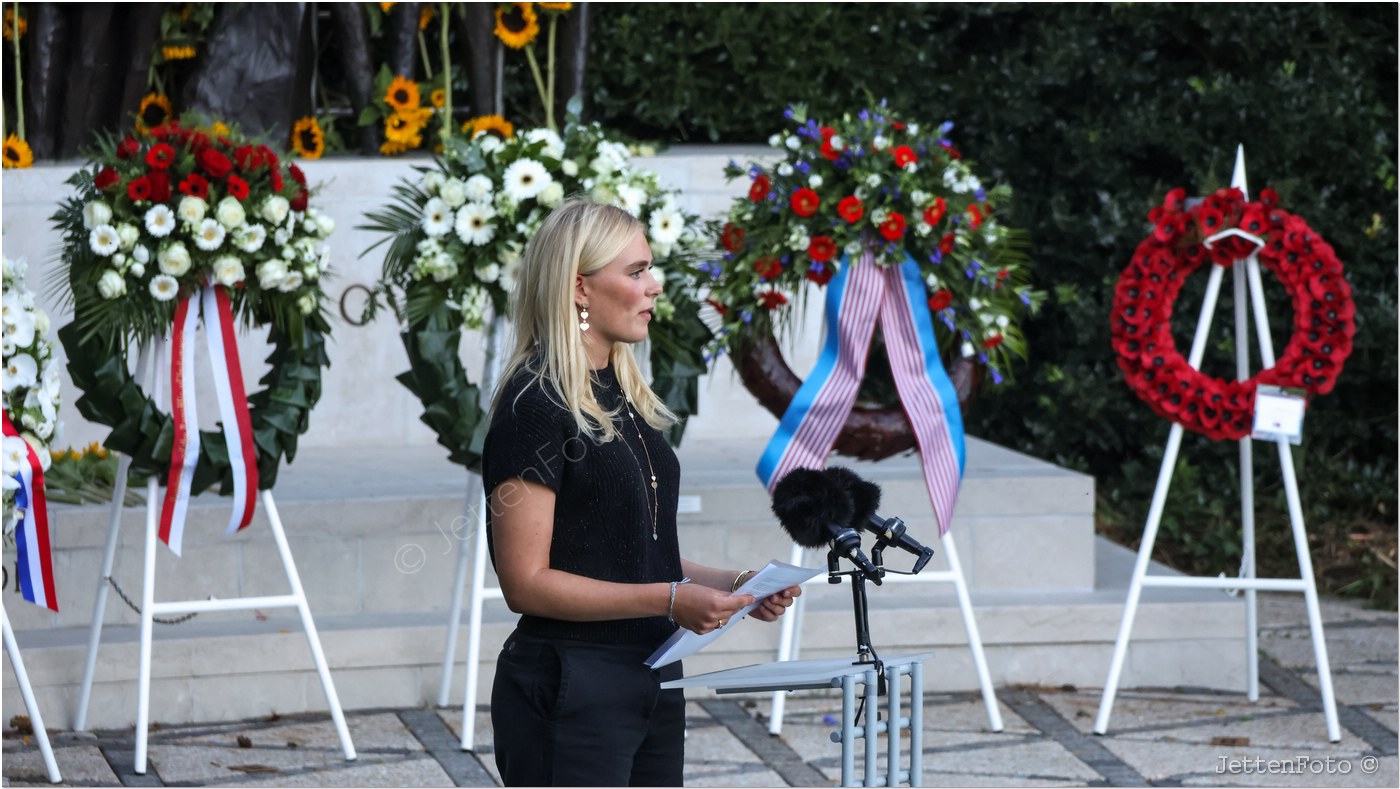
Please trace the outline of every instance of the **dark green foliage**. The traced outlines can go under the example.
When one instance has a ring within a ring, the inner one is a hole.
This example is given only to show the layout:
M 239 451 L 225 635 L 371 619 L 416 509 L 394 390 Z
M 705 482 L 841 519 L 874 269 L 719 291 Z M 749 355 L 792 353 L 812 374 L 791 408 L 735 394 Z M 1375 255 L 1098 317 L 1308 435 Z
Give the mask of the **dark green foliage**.
M 1145 214 L 1174 185 L 1200 196 L 1229 182 L 1236 144 L 1245 146 L 1251 195 L 1270 185 L 1280 193 L 1282 207 L 1304 218 L 1336 248 L 1357 301 L 1355 349 L 1335 391 L 1310 405 L 1303 446 L 1294 452 L 1319 576 L 1328 585 L 1394 607 L 1397 475 L 1396 270 L 1396 7 L 1359 4 L 685 4 L 596 4 L 589 65 L 589 111 L 611 129 L 674 141 L 759 142 L 781 127 L 784 106 L 805 101 L 815 116 L 860 108 L 869 93 L 926 122 L 956 121 L 952 139 L 994 180 L 1008 181 L 1018 196 L 1005 224 L 1030 229 L 1035 285 L 1052 296 L 1026 327 L 1031 357 L 1009 386 L 986 392 L 968 416 L 970 432 L 1096 476 L 1104 528 L 1130 541 L 1140 535 L 1169 427 L 1128 392 L 1109 344 L 1109 312 L 1114 281 L 1148 227 Z M 1159 554 L 1196 573 L 1236 572 L 1239 560 L 1238 449 L 1187 434 L 1166 510 Z M 1261 573 L 1296 575 L 1276 448 L 1255 446 Z M 1233 379 L 1233 320 L 1227 278 L 1204 370 Z M 1177 345 L 1190 345 L 1205 275 L 1197 274 L 1176 305 Z M 1265 273 L 1276 351 L 1288 338 L 1293 308 Z

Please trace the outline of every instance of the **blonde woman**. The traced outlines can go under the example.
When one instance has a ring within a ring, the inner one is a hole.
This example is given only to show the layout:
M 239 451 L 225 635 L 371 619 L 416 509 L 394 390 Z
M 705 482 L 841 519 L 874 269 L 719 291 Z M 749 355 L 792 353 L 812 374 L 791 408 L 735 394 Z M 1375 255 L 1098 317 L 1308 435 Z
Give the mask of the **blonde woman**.
M 680 468 L 661 431 L 676 419 L 644 381 L 628 345 L 645 340 L 661 288 L 650 271 L 652 258 L 642 224 L 622 209 L 573 198 L 555 209 L 526 247 L 515 295 L 514 317 L 517 338 L 496 398 L 484 452 L 483 475 L 489 503 L 487 523 L 492 559 L 508 606 L 522 617 L 500 653 L 491 703 L 496 759 L 505 785 L 681 786 L 684 778 L 684 699 L 681 691 L 661 691 L 659 683 L 682 676 L 679 663 L 653 671 L 642 662 L 679 627 L 708 634 L 754 600 L 731 592 L 747 577 L 747 571 L 706 567 L 680 558 L 676 522 Z M 793 587 L 764 600 L 752 615 L 767 622 L 779 617 L 801 591 Z

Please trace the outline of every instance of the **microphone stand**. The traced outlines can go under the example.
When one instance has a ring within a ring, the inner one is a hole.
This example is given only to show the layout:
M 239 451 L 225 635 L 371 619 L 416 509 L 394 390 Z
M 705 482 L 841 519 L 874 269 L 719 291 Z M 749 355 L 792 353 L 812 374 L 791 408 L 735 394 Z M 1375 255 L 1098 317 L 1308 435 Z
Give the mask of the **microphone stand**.
M 883 669 L 883 662 L 873 650 L 869 633 L 868 606 L 865 583 L 867 578 L 867 573 L 858 567 L 845 571 L 840 571 L 839 564 L 840 554 L 834 549 L 828 551 L 828 584 L 840 584 L 842 576 L 849 575 L 851 579 L 853 611 L 854 615 L 858 656 L 852 665 L 873 665 L 878 676 L 878 695 L 886 695 L 886 681 Z M 872 561 L 877 570 L 877 577 L 883 577 L 882 546 L 878 546 L 873 553 Z

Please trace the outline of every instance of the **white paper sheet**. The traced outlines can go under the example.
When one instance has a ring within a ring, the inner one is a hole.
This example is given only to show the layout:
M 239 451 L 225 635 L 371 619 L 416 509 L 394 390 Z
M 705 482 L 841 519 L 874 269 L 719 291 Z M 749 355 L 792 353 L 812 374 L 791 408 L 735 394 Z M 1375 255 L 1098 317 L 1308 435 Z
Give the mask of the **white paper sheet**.
M 735 594 L 752 594 L 756 602 L 731 616 L 725 626 L 703 635 L 681 628 L 646 660 L 645 664 L 653 668 L 658 668 L 697 653 L 735 625 L 765 598 L 786 588 L 799 585 L 825 571 L 826 567 L 816 568 L 806 568 L 772 560 L 767 565 L 736 590 Z

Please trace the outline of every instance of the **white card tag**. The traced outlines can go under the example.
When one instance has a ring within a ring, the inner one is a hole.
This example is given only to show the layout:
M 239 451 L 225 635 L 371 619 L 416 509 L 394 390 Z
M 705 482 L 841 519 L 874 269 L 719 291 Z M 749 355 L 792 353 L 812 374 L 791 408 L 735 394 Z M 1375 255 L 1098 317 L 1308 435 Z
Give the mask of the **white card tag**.
M 1257 440 L 1276 441 L 1287 441 L 1293 445 L 1300 445 L 1306 401 L 1301 390 L 1265 385 L 1260 385 L 1256 391 L 1253 431 L 1250 437 Z

